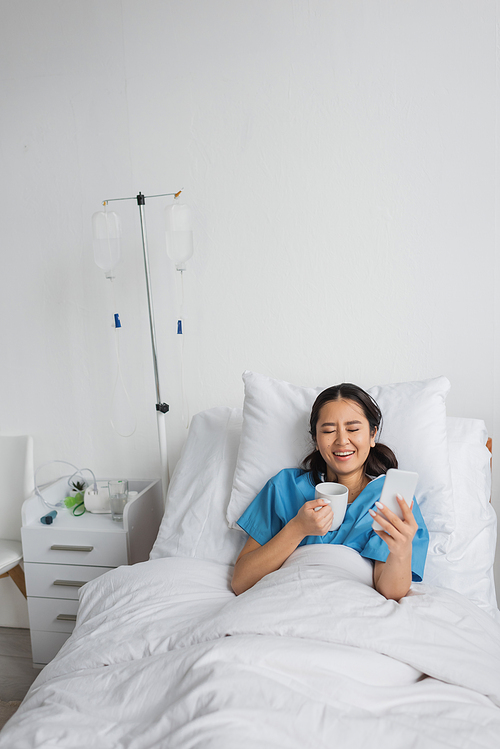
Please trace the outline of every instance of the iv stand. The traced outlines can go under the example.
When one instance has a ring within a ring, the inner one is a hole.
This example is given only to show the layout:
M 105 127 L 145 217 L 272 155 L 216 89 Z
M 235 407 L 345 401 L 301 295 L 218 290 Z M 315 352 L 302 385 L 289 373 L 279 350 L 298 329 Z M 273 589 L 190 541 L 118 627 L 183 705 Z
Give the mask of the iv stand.
M 167 455 L 167 445 L 165 415 L 169 410 L 169 405 L 161 401 L 158 367 L 156 338 L 153 303 L 151 285 L 145 219 L 145 198 L 172 196 L 176 197 L 181 193 L 179 192 L 159 195 L 145 196 L 140 193 L 132 198 L 120 198 L 103 201 L 103 205 L 120 200 L 136 200 L 139 210 L 143 251 L 150 329 L 156 392 L 156 400 L 157 422 L 161 468 L 161 476 L 163 488 L 163 497 L 165 501 L 169 478 Z

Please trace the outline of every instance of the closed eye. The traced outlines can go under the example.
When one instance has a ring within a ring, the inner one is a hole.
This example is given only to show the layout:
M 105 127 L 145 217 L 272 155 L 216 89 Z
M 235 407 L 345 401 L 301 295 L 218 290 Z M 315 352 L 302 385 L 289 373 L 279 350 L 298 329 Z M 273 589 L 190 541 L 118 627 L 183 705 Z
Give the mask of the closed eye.
M 321 432 L 323 434 L 331 434 L 335 433 L 336 430 L 330 430 L 322 429 Z M 347 431 L 351 433 L 359 431 L 359 429 L 355 428 L 357 429 L 349 429 L 345 431 Z

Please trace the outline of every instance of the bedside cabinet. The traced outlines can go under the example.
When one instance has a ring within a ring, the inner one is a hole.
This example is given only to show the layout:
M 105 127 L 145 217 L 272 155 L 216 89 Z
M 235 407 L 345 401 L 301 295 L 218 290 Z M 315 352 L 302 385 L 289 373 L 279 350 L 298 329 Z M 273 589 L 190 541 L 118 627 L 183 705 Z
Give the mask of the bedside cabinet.
M 161 480 L 129 480 L 129 491 L 138 491 L 137 496 L 128 502 L 124 509 L 123 522 L 112 521 L 110 514 L 95 514 L 87 512 L 77 518 L 65 507 L 57 508 L 57 516 L 51 525 L 43 525 L 39 519 L 50 510 L 39 497 L 33 496 L 23 503 L 21 533 L 33 659 L 34 667 L 43 667 L 54 657 L 75 626 L 80 587 L 113 568 L 148 560 L 164 511 Z M 41 491 L 52 505 L 65 496 L 67 488 L 66 478 Z

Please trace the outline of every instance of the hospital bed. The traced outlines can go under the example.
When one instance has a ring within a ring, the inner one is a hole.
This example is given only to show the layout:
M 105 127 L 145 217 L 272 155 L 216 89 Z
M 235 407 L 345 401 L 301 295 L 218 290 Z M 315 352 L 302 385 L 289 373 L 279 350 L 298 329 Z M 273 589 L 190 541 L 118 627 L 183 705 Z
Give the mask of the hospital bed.
M 484 421 L 446 416 L 445 400 L 449 385 L 445 378 L 372 388 L 385 417 L 381 439 L 395 449 L 401 466 L 420 472 L 416 495 L 430 533 L 429 551 L 423 583 L 414 583 L 409 594 L 399 602 L 384 599 L 358 575 L 355 551 L 342 547 L 309 547 L 296 551 L 283 566 L 237 598 L 230 589 L 232 566 L 247 537 L 234 524 L 246 503 L 271 474 L 298 462 L 307 449 L 307 417 L 317 389 L 301 387 L 246 372 L 244 409 L 217 407 L 194 416 L 183 452 L 171 481 L 164 516 L 149 561 L 110 571 L 82 588 L 76 628 L 53 661 L 42 670 L 19 709 L 0 734 L 0 749 L 32 749 L 58 747 L 201 749 L 339 747 L 379 748 L 498 747 L 500 735 L 500 617 L 495 598 L 492 569 L 496 539 L 496 518 L 490 502 L 490 458 Z

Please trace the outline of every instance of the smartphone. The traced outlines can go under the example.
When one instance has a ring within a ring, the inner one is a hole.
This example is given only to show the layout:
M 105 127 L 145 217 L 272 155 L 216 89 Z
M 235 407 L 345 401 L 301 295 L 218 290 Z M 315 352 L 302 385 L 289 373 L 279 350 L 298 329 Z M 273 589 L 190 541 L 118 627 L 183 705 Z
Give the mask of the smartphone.
M 398 494 L 404 498 L 408 506 L 410 506 L 413 498 L 418 480 L 418 473 L 391 468 L 387 472 L 380 498 L 380 502 L 386 507 L 402 519 L 402 511 L 397 501 L 396 496 Z M 383 530 L 380 524 L 375 519 L 371 527 L 375 530 Z M 378 508 L 374 508 L 382 515 L 384 514 Z

